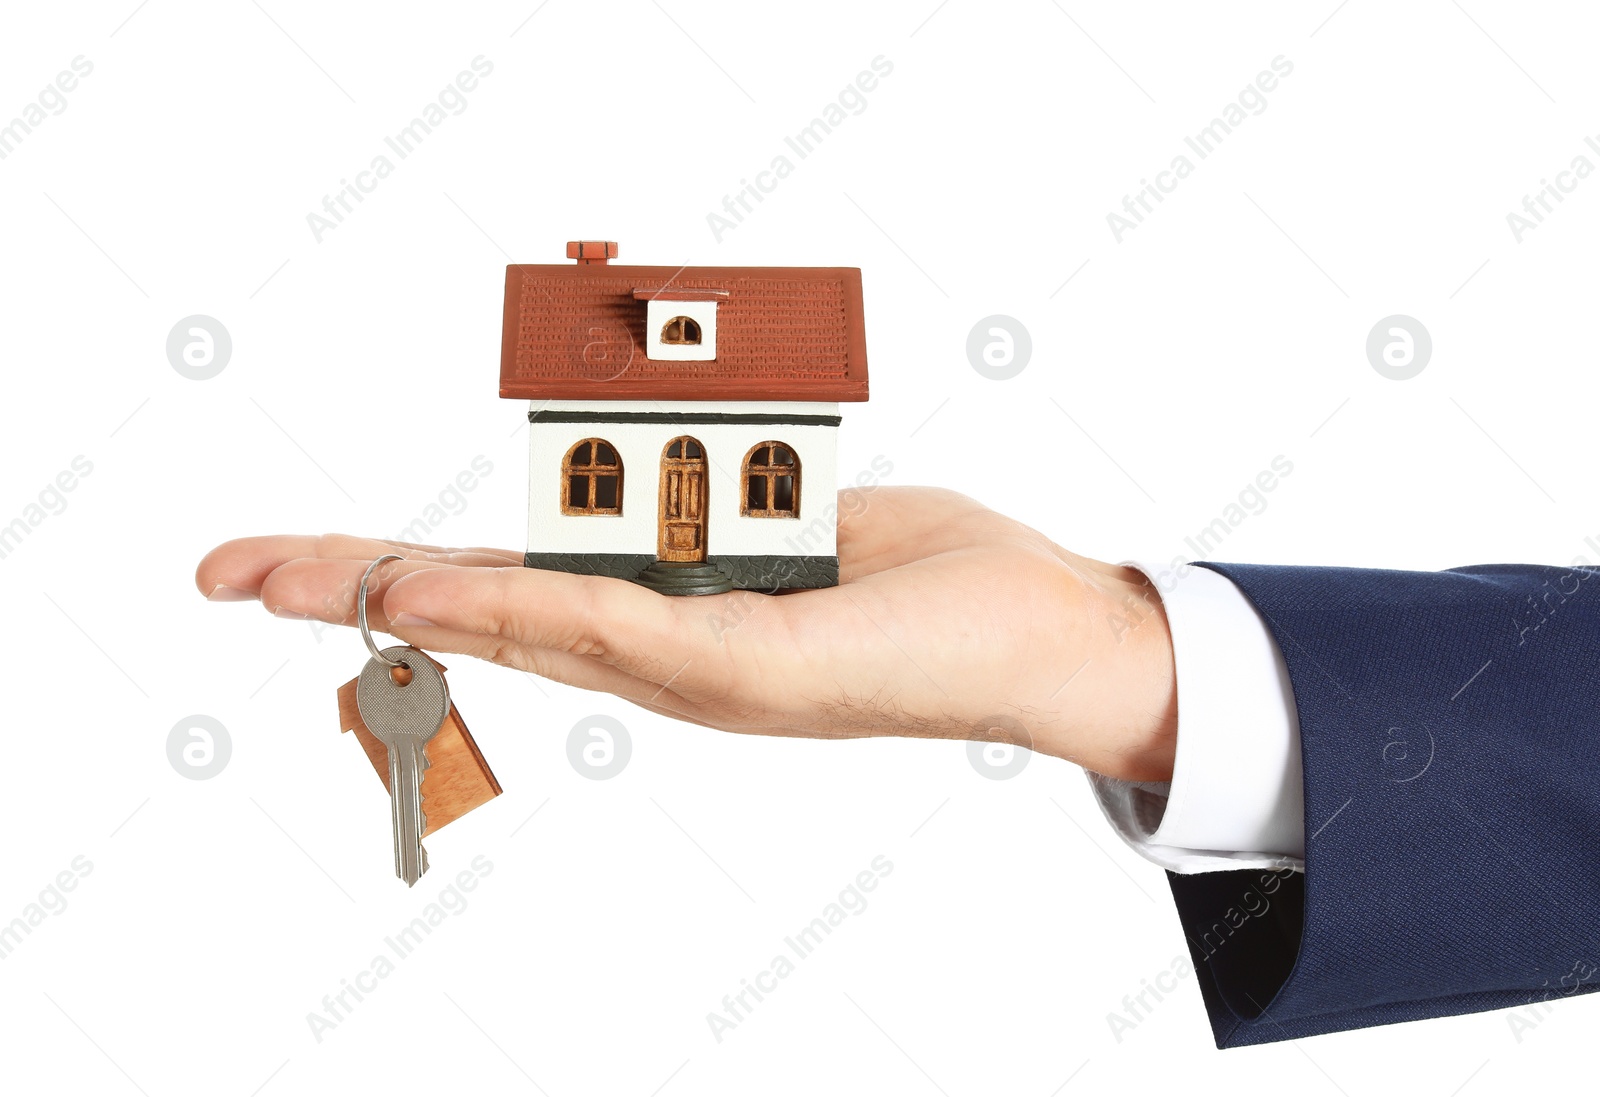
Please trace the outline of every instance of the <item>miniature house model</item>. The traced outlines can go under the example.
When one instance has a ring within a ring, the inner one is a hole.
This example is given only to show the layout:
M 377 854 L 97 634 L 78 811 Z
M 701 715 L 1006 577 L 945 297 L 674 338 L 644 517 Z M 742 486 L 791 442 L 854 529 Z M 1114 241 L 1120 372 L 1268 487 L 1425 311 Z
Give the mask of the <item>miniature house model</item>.
M 507 266 L 500 396 L 530 402 L 530 485 L 527 566 L 634 580 L 672 595 L 823 587 L 837 584 L 835 472 L 839 403 L 868 399 L 860 270 L 849 268 L 652 267 L 615 265 L 616 243 L 569 242 L 567 264 Z

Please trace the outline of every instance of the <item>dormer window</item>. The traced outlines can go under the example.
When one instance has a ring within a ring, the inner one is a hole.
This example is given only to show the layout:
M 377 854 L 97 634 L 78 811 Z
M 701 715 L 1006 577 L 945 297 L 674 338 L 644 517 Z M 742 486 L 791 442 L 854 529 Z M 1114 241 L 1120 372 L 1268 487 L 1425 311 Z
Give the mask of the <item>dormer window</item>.
M 678 315 L 667 321 L 661 332 L 661 343 L 671 345 L 701 345 L 701 327 L 695 320 L 687 316 Z
M 667 286 L 655 288 L 634 288 L 633 299 L 644 303 L 646 311 L 644 328 L 646 344 L 644 350 L 647 358 L 662 361 L 709 361 L 717 359 L 716 330 L 718 310 L 729 294 L 724 290 Z

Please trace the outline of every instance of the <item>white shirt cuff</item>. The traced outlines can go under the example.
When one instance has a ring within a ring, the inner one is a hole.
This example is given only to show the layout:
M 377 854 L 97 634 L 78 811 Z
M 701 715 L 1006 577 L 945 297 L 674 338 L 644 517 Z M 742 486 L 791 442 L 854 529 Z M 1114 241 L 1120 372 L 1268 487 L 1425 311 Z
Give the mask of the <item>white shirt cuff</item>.
M 1132 782 L 1087 772 L 1098 802 L 1115 832 L 1139 854 L 1169 870 L 1182 874 L 1252 868 L 1304 870 L 1304 813 L 1299 727 L 1286 665 L 1269 628 L 1241 591 L 1221 573 L 1175 561 L 1168 569 L 1130 560 L 1160 592 L 1172 638 L 1178 699 L 1178 731 L 1173 780 L 1169 783 Z

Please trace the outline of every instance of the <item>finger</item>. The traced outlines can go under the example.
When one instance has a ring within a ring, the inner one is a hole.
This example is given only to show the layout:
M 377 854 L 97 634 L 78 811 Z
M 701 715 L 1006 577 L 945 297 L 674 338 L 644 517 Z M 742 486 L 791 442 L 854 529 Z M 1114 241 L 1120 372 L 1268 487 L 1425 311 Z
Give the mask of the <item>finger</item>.
M 393 626 L 394 634 L 412 645 L 429 651 L 462 654 L 581 689 L 610 694 L 669 716 L 701 722 L 688 714 L 689 705 L 667 687 L 640 679 L 595 657 L 518 644 L 498 636 L 476 632 L 464 632 L 436 626 Z
M 844 489 L 838 493 L 838 552 L 843 577 L 852 580 L 908 563 L 938 550 L 956 538 L 964 542 L 971 534 L 962 524 L 976 514 L 987 514 L 999 520 L 999 516 L 965 495 L 942 488 L 881 485 L 868 490 Z
M 906 486 L 879 487 L 852 495 L 852 488 L 840 491 L 839 554 L 842 581 L 853 581 L 931 556 L 1005 537 L 1050 554 L 1080 572 L 1088 571 L 1126 580 L 1134 570 L 1071 553 L 1032 528 L 1007 517 L 962 494 L 942 488 Z
M 424 559 L 461 566 L 494 566 L 521 565 L 523 556 L 510 550 L 487 548 L 447 548 L 337 534 L 319 536 L 283 535 L 249 537 L 229 541 L 211 550 L 201 561 L 195 575 L 196 585 L 205 596 L 229 601 L 258 592 L 267 575 L 287 561 L 298 558 L 372 560 L 391 552 L 413 559 Z
M 384 598 L 384 611 L 391 621 L 401 614 L 456 631 L 496 636 L 520 645 L 594 657 L 643 680 L 672 688 L 691 704 L 728 695 L 732 687 L 731 645 L 715 643 L 716 633 L 707 624 L 729 605 L 730 594 L 685 598 L 667 597 L 625 581 L 526 568 L 471 569 L 423 568 L 396 580 Z M 743 599 L 762 597 L 738 591 Z
M 296 557 L 277 565 L 260 581 L 259 598 L 263 607 L 277 616 L 298 620 L 318 620 L 333 624 L 353 626 L 357 623 L 357 608 L 360 583 L 371 561 Z M 398 578 L 421 569 L 463 570 L 441 561 L 425 560 L 390 561 L 376 569 L 367 581 L 369 625 L 375 630 L 389 631 L 389 623 L 382 610 L 384 593 Z
M 464 654 L 584 689 L 609 693 L 635 703 L 653 703 L 664 713 L 680 717 L 690 705 L 660 682 L 646 682 L 598 658 L 547 648 L 527 646 L 496 634 L 443 628 L 393 625 L 384 611 L 387 593 L 400 578 L 426 570 L 451 569 L 451 565 L 429 560 L 412 560 L 381 565 L 368 580 L 368 612 L 371 629 L 392 634 L 426 650 Z M 356 599 L 361 577 L 368 565 L 365 560 L 325 560 L 298 557 L 275 569 L 262 583 L 261 604 L 281 617 L 314 619 L 353 627 L 357 622 Z
M 709 722 L 700 718 L 644 701 L 633 700 L 631 703 L 646 710 L 670 719 L 692 724 L 712 730 L 738 733 L 737 729 Z

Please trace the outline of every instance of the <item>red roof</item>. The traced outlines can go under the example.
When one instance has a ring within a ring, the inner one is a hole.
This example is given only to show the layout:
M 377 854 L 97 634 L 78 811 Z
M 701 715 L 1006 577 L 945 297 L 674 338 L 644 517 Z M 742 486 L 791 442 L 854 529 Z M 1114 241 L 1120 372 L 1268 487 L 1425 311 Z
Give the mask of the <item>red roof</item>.
M 617 265 L 600 262 L 507 266 L 500 396 L 514 399 L 864 401 L 868 396 L 861 276 L 857 268 L 654 267 Z M 647 358 L 645 324 L 648 298 L 659 295 L 662 300 L 718 300 L 715 338 L 717 358 L 707 361 L 660 361 Z

